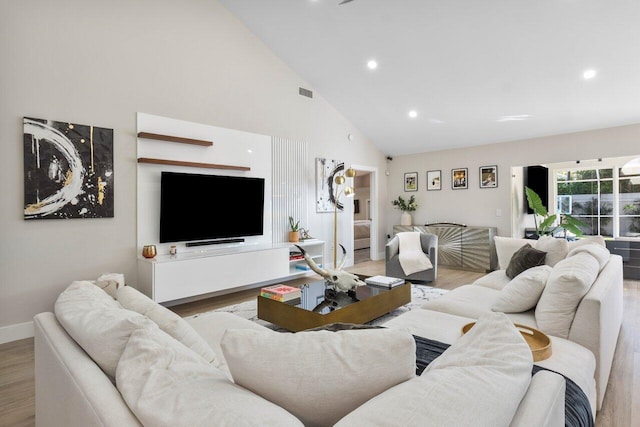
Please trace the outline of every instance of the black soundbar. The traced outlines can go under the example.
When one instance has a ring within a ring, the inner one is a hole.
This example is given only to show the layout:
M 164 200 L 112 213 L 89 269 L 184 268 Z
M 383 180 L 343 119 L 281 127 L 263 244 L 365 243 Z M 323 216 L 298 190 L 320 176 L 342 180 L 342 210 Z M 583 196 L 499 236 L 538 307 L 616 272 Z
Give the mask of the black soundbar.
M 231 238 L 233 239 L 212 240 L 192 242 L 187 242 L 185 245 L 188 247 L 202 246 L 209 245 L 221 244 L 230 243 L 240 243 L 245 241 L 245 239 L 243 238 Z
M 461 224 L 450 222 L 435 222 L 437 223 L 433 223 L 425 224 L 425 226 L 450 226 L 467 227 L 467 225 L 465 224 Z

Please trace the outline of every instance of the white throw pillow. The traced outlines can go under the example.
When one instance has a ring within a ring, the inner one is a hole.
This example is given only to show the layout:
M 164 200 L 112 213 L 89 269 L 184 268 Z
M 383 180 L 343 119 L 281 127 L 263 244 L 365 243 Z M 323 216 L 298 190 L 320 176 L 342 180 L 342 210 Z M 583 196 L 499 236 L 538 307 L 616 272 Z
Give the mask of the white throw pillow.
M 535 310 L 535 315 L 538 328 L 547 334 L 562 338 L 568 338 L 570 328 L 578 306 L 583 296 L 587 293 L 597 277 L 600 269 L 598 261 L 588 253 L 578 253 L 558 263 L 551 272 L 546 285 Z
M 594 257 L 598 261 L 600 268 L 600 272 L 608 262 L 610 258 L 610 253 L 608 249 L 598 244 L 583 244 L 585 245 L 580 245 L 570 250 L 568 257 L 575 255 L 579 253 L 587 253 Z
M 69 334 L 110 378 L 115 377 L 116 366 L 132 332 L 142 328 L 157 328 L 156 324 L 141 314 L 128 310 L 123 309 L 120 304 L 91 282 L 74 282 L 61 293 L 55 304 L 54 310 L 57 319 Z
M 507 268 L 512 257 L 515 252 L 525 245 L 528 244 L 535 248 L 535 240 L 525 239 L 519 239 L 507 237 L 495 236 L 494 241 L 498 260 L 499 268 L 503 270 Z
M 556 238 L 549 236 L 542 236 L 535 242 L 535 248 L 542 251 L 546 252 L 547 254 L 545 258 L 545 264 L 553 267 L 560 261 L 566 258 L 568 251 L 568 245 L 566 239 Z
M 129 286 L 123 286 L 118 289 L 116 294 L 118 302 L 125 308 L 141 314 L 147 317 L 156 323 L 162 330 L 188 347 L 200 355 L 208 362 L 218 367 L 218 362 L 215 353 L 203 338 L 183 319 L 178 315 L 152 300 L 137 290 Z
M 341 420 L 335 427 L 372 426 L 414 426 L 418 427 L 463 426 L 492 427 L 509 425 L 531 381 L 532 357 L 530 349 L 518 331 L 504 313 L 494 313 L 480 318 L 475 326 L 429 365 L 420 377 L 401 384 L 371 399 Z
M 117 387 L 129 407 L 144 426 L 170 426 L 174 427 L 211 426 L 302 426 L 302 423 L 285 410 L 229 381 L 221 371 L 206 362 L 198 355 L 162 331 L 156 330 L 136 330 L 131 336 L 117 367 Z
M 546 264 L 542 266 L 534 267 L 526 270 L 517 276 L 506 285 L 501 291 L 498 297 L 492 307 L 493 311 L 508 313 L 520 313 L 531 309 L 536 306 L 543 291 L 552 268 Z
M 607 247 L 606 246 L 605 240 L 603 236 L 598 235 L 596 236 L 589 236 L 581 237 L 575 240 L 568 242 L 568 246 L 569 250 L 571 250 L 577 247 L 588 244 L 596 244 L 603 247 Z
M 223 337 L 221 344 L 230 371 L 235 383 L 248 389 L 286 409 L 301 420 L 307 426 L 330 426 L 368 400 L 393 386 L 415 377 L 415 341 L 410 333 L 403 331 L 379 329 L 332 331 L 311 331 L 292 334 L 280 334 L 247 330 L 228 330 Z

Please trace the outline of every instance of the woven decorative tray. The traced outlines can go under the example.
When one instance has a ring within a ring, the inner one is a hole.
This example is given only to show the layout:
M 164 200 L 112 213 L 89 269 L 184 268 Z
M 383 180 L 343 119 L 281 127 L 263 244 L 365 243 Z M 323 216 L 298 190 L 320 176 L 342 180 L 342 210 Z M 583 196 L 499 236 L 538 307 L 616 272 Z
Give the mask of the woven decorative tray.
M 533 357 L 533 361 L 536 362 L 544 360 L 550 357 L 552 353 L 551 342 L 548 336 L 542 332 L 534 328 L 519 324 L 513 324 L 519 331 L 531 349 Z M 469 331 L 476 323 L 472 322 L 463 326 L 462 331 L 463 334 Z

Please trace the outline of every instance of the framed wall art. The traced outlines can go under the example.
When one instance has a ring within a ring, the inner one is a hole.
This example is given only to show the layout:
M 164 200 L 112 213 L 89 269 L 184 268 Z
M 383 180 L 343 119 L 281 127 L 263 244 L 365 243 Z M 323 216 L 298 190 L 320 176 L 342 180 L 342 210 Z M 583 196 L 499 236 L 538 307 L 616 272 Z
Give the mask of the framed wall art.
M 479 169 L 479 176 L 480 188 L 495 188 L 498 186 L 497 175 L 497 168 L 496 164 L 491 166 L 481 166 Z
M 468 189 L 468 168 L 458 168 L 456 169 L 452 169 L 451 172 L 452 185 L 452 189 Z
M 407 192 L 413 192 L 418 190 L 418 173 L 416 172 L 412 172 L 410 173 L 405 173 L 404 176 L 404 191 Z
M 435 170 L 431 171 L 427 171 L 427 191 L 434 191 L 441 190 L 441 170 Z
M 24 220 L 43 219 L 104 218 L 114 218 L 114 199 L 113 130 L 89 125 L 23 117 L 24 179 Z
M 334 160 L 323 158 L 316 158 L 316 212 L 319 213 L 333 212 L 336 202 L 334 198 L 334 191 L 333 191 L 335 175 L 343 171 L 344 169 L 344 162 L 339 160 Z M 344 207 L 342 203 L 338 201 L 337 204 L 337 208 L 339 211 L 343 211 Z

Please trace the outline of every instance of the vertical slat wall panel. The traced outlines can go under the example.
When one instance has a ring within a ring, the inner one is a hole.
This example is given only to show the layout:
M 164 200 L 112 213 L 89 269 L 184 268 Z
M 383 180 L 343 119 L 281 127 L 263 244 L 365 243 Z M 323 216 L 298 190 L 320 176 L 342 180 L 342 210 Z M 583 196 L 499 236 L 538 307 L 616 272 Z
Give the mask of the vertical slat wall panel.
M 307 175 L 306 171 L 307 165 L 307 143 L 302 141 L 293 141 L 272 136 L 272 239 L 273 243 L 280 243 L 287 242 L 289 228 L 288 217 L 292 216 L 304 228 L 307 223 Z

